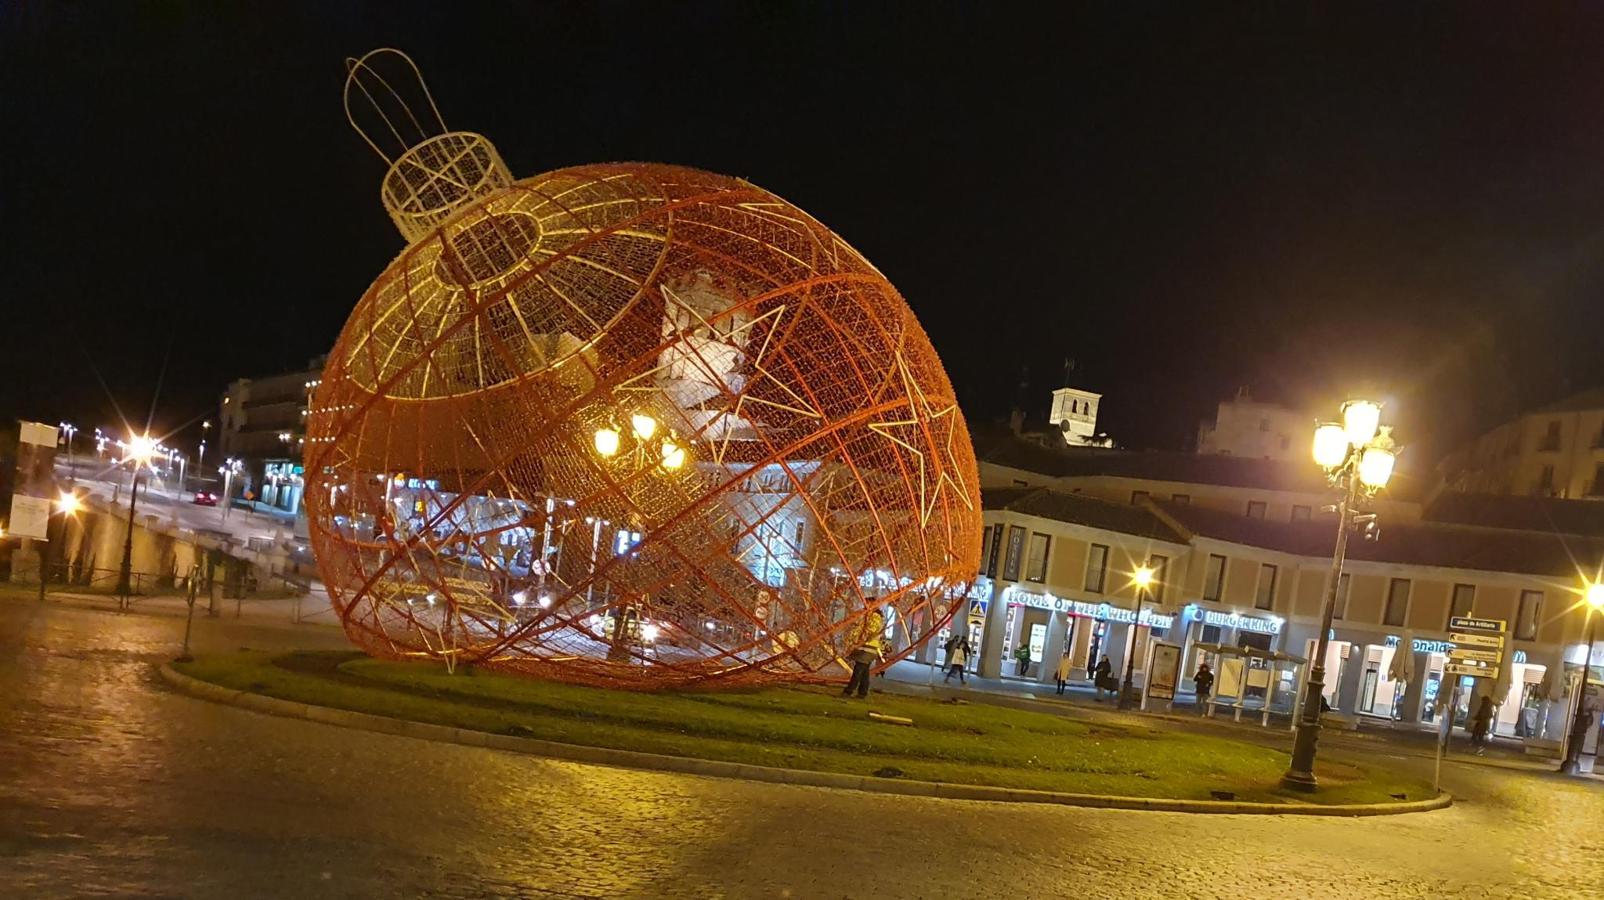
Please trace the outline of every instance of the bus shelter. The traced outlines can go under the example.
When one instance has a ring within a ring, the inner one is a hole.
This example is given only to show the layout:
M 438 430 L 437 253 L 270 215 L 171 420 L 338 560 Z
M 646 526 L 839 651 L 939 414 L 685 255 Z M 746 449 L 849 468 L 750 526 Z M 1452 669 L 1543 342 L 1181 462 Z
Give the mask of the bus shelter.
M 1268 726 L 1271 714 L 1284 714 L 1296 721 L 1306 663 L 1305 658 L 1271 650 L 1222 644 L 1196 643 L 1194 648 L 1213 660 L 1215 673 L 1214 689 L 1209 699 L 1206 715 L 1214 717 L 1217 706 L 1232 710 L 1234 721 L 1241 721 L 1244 713 L 1260 715 L 1261 726 Z

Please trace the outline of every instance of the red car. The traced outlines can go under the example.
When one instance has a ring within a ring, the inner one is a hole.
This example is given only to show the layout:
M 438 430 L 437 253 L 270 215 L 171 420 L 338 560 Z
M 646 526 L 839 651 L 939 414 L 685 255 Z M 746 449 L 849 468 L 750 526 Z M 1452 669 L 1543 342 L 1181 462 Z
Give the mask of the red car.
M 218 498 L 214 493 L 207 491 L 199 491 L 194 494 L 193 503 L 198 505 L 215 507 L 218 503 Z

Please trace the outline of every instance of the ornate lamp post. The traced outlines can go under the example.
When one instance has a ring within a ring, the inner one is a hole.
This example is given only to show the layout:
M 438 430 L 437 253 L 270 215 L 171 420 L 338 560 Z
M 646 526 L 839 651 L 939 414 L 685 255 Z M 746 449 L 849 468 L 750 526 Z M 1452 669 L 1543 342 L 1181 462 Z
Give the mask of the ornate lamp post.
M 1583 609 L 1587 622 L 1585 647 L 1578 698 L 1569 731 L 1570 738 L 1565 759 L 1559 771 L 1564 774 L 1579 774 L 1579 760 L 1588 723 L 1583 717 L 1588 675 L 1590 669 L 1593 647 L 1596 639 L 1595 630 L 1596 626 L 1595 613 L 1604 615 L 1604 582 L 1594 582 L 1587 585 L 1583 592 Z
M 1135 621 L 1131 625 L 1131 636 L 1126 649 L 1125 668 L 1118 705 L 1119 710 L 1129 709 L 1132 689 L 1133 670 L 1137 636 L 1142 620 L 1143 605 L 1155 577 L 1155 569 L 1145 561 L 1132 572 L 1132 583 L 1137 589 L 1137 604 Z
M 132 482 L 130 495 L 129 514 L 125 535 L 125 542 L 117 584 L 117 591 L 124 606 L 131 591 L 132 535 L 134 524 L 140 469 L 148 464 L 155 451 L 155 441 L 147 435 L 132 436 L 126 447 L 125 460 L 132 463 Z
M 593 449 L 603 462 L 626 468 L 630 474 L 649 469 L 671 472 L 681 469 L 689 459 L 688 451 L 672 431 L 665 431 L 655 418 L 642 412 L 629 415 L 628 432 L 611 423 L 596 430 L 593 439 Z M 608 659 L 612 661 L 628 661 L 627 620 L 630 609 L 627 604 L 615 613 Z M 593 536 L 591 568 L 593 577 L 596 566 L 596 556 L 599 552 L 601 519 L 596 517 L 594 523 L 596 530 Z M 650 639 L 656 636 L 643 626 L 642 637 Z
M 1318 785 L 1313 771 L 1320 728 L 1321 699 L 1324 691 L 1325 662 L 1336 597 L 1357 502 L 1384 486 L 1390 478 L 1395 461 L 1395 446 L 1388 427 L 1379 426 L 1380 404 L 1365 400 L 1350 400 L 1342 407 L 1343 423 L 1326 423 L 1316 427 L 1312 448 L 1314 460 L 1325 468 L 1333 486 L 1343 493 L 1338 505 L 1338 528 L 1329 578 L 1322 606 L 1321 622 L 1297 730 L 1291 763 L 1281 782 L 1285 788 L 1312 793 Z

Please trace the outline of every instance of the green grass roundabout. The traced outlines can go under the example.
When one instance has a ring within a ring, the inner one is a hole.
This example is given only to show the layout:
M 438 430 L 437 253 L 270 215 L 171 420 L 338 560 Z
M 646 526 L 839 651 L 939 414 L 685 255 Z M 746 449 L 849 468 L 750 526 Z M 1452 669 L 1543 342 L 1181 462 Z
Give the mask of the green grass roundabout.
M 248 651 L 174 664 L 177 671 L 206 682 L 286 700 L 466 729 L 598 747 L 792 769 L 970 785 L 1149 798 L 1209 800 L 1215 791 L 1232 791 L 1237 801 L 1330 804 L 1387 803 L 1403 793 L 1411 801 L 1430 797 L 1429 784 L 1381 769 L 1328 763 L 1319 768 L 1322 790 L 1313 795 L 1284 792 L 1277 785 L 1288 759 L 1284 752 L 1224 738 L 1151 728 L 1137 718 L 1115 722 L 1044 713 L 875 692 L 867 701 L 845 700 L 828 688 L 772 688 L 746 691 L 638 693 L 574 686 L 470 671 L 451 674 L 434 664 L 384 662 L 353 653 L 298 652 L 278 655 Z M 895 726 L 871 718 L 869 712 L 912 719 L 914 727 Z

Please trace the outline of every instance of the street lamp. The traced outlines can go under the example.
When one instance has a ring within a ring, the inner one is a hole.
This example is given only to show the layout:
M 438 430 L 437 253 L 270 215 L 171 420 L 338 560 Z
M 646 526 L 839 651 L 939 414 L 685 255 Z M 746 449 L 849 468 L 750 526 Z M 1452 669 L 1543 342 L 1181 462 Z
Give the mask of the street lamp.
M 132 540 L 135 517 L 138 483 L 140 468 L 147 465 L 155 451 L 156 442 L 145 433 L 132 437 L 126 446 L 124 459 L 133 463 L 132 482 L 130 494 L 129 514 L 125 535 L 125 543 L 118 577 L 117 590 L 122 604 L 126 606 L 126 601 L 131 592 Z
M 198 448 L 197 470 L 202 471 L 204 464 L 204 457 L 207 444 L 206 442 L 211 424 L 209 420 L 206 420 L 201 423 L 202 435 Z
M 73 439 L 78 429 L 76 425 L 66 422 L 60 422 L 59 427 L 64 434 L 69 467 L 69 483 L 75 483 L 75 466 L 73 452 Z
M 61 491 L 55 505 L 56 511 L 62 515 L 62 526 L 60 534 L 61 543 L 65 545 L 66 535 L 66 517 L 76 514 L 82 509 L 82 502 L 74 491 Z M 48 517 L 47 520 L 46 539 L 40 542 L 40 576 L 39 599 L 41 603 L 45 598 L 51 557 L 55 555 L 51 550 L 52 544 L 48 539 Z
M 671 472 L 681 469 L 689 459 L 688 451 L 671 429 L 664 429 L 659 421 L 647 414 L 636 412 L 626 417 L 629 425 L 627 430 L 615 423 L 604 424 L 593 433 L 593 448 L 603 463 L 611 465 L 628 465 L 635 472 L 657 470 Z M 609 661 L 625 661 L 629 658 L 626 643 L 629 606 L 615 611 L 612 637 L 608 655 Z M 593 582 L 600 542 L 601 517 L 594 517 L 594 531 L 592 540 L 591 577 Z M 644 626 L 640 634 L 649 641 L 647 631 Z
M 1142 619 L 1143 604 L 1155 579 L 1156 571 L 1152 566 L 1145 562 L 1133 571 L 1131 581 L 1137 590 L 1137 604 L 1135 621 L 1131 624 L 1130 637 L 1126 650 L 1125 670 L 1117 707 L 1122 710 L 1129 708 L 1132 689 L 1134 658 L 1136 650 L 1136 638 Z
M 1587 623 L 1586 638 L 1578 697 L 1569 732 L 1570 738 L 1565 759 L 1559 771 L 1565 774 L 1579 774 L 1579 760 L 1587 726 L 1584 716 L 1583 704 L 1586 698 L 1587 682 L 1591 664 L 1592 651 L 1596 638 L 1594 613 L 1604 616 L 1604 581 L 1588 583 L 1583 591 L 1583 608 Z
M 1369 400 L 1349 400 L 1342 408 L 1343 422 L 1322 424 L 1316 428 L 1311 450 L 1315 462 L 1325 469 L 1332 485 L 1343 492 L 1338 505 L 1338 527 L 1316 645 L 1296 733 L 1291 762 L 1280 782 L 1285 788 L 1312 793 L 1318 785 L 1313 771 L 1319 737 L 1321 702 L 1324 692 L 1325 660 L 1349 533 L 1358 499 L 1372 495 L 1389 481 L 1395 461 L 1395 445 L 1388 428 L 1379 424 L 1381 405 Z
M 225 461 L 225 465 L 219 467 L 218 471 L 224 478 L 223 504 L 222 521 L 226 522 L 231 505 L 231 495 L 230 490 L 233 477 L 243 469 L 240 461 L 231 457 Z

